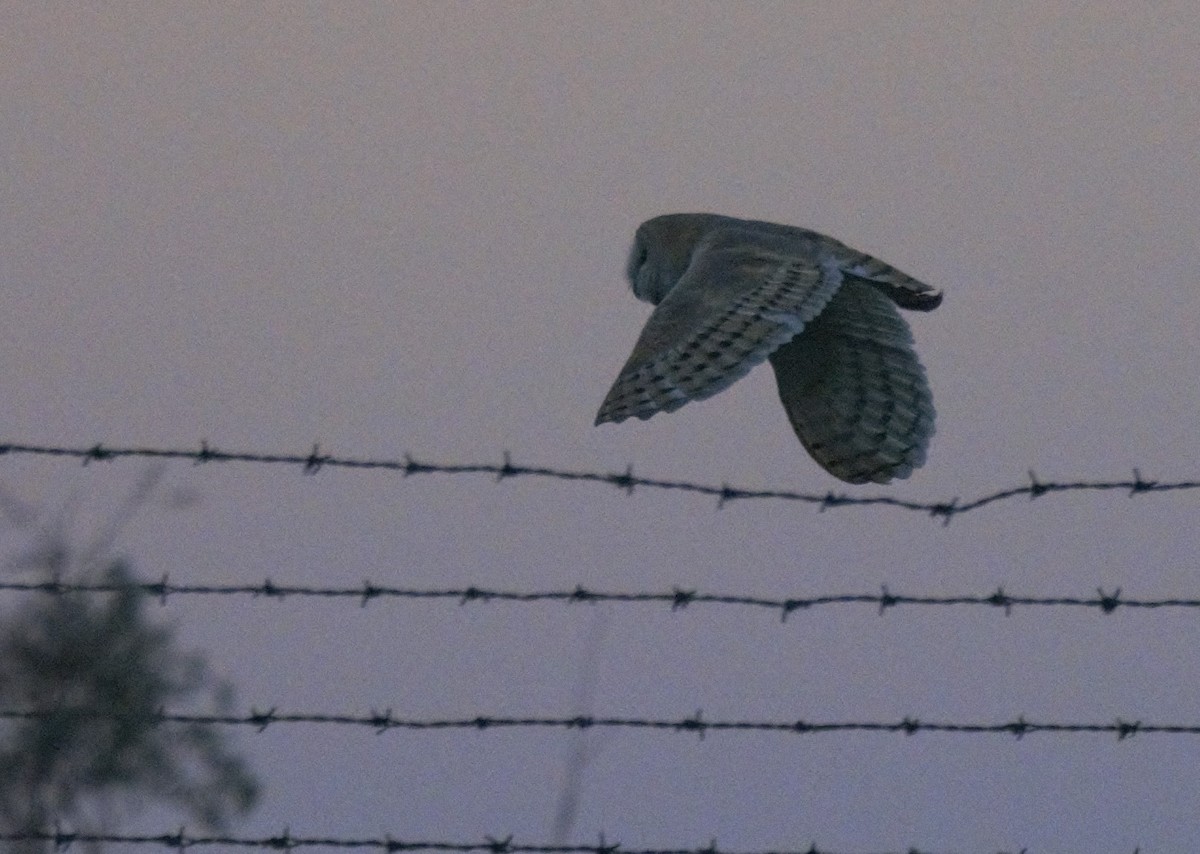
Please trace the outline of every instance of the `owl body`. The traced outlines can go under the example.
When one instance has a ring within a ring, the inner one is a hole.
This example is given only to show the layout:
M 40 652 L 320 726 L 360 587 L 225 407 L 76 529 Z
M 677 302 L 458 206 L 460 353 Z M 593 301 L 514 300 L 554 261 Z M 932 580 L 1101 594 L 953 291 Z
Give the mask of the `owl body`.
M 717 394 L 765 360 L 771 360 L 785 411 L 804 447 L 830 474 L 852 483 L 881 482 L 905 477 L 922 464 L 934 426 L 933 400 L 908 327 L 896 307 L 928 311 L 940 305 L 941 293 L 874 258 L 816 232 L 784 225 L 705 214 L 669 214 L 649 220 L 638 227 L 627 270 L 636 297 L 656 306 L 596 418 L 596 423 L 653 416 Z

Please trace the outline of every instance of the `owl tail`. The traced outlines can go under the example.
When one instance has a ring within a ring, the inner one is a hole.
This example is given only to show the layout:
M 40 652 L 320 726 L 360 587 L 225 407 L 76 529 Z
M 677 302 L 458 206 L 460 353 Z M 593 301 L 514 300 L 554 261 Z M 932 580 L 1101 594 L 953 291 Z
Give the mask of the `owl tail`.
M 774 369 L 783 406 L 800 441 L 817 462 L 833 476 L 851 483 L 886 483 L 895 478 L 905 478 L 924 463 L 928 443 L 933 434 L 935 413 L 925 373 L 914 351 L 911 333 L 893 301 L 867 282 L 849 277 L 822 312 L 794 339 L 776 350 L 769 358 Z

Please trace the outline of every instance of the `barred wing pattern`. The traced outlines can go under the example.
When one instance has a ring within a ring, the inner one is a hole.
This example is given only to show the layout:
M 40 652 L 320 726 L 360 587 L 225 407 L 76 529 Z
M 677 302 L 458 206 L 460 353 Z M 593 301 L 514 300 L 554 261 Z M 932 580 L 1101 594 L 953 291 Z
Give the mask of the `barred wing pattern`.
M 924 370 L 913 349 L 911 332 L 892 302 L 876 288 L 859 279 L 846 281 L 820 315 L 802 333 L 770 355 L 783 405 L 798 437 L 815 460 L 831 474 L 850 483 L 885 482 L 893 478 L 905 478 L 924 463 L 927 444 L 934 431 L 934 409 Z
M 600 409 L 595 423 L 619 422 L 631 416 L 645 419 L 656 413 L 673 411 L 691 400 L 703 400 L 726 388 L 799 332 L 824 307 L 841 281 L 836 271 L 822 271 L 806 259 L 784 258 L 757 247 L 721 248 L 724 239 L 708 252 L 699 254 L 688 271 L 651 316 L 630 357 Z
M 653 416 L 718 393 L 770 357 L 786 412 L 805 447 L 830 474 L 853 483 L 906 477 L 923 462 L 934 419 L 932 399 L 908 329 L 894 306 L 928 311 L 940 304 L 941 293 L 874 258 L 817 233 L 788 226 L 703 214 L 672 214 L 651 219 L 638 228 L 630 270 L 636 295 L 657 305 L 598 414 L 595 423 Z

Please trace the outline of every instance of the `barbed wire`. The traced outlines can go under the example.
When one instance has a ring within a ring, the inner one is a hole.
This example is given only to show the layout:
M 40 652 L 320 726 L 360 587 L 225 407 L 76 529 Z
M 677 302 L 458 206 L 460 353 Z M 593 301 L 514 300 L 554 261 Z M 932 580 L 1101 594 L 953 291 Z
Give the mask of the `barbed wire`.
M 74 843 L 102 843 L 153 844 L 181 851 L 191 847 L 214 846 L 292 850 L 307 847 L 322 847 L 372 849 L 388 852 L 438 851 L 459 854 L 848 854 L 812 844 L 806 849 L 770 849 L 754 851 L 740 851 L 718 847 L 714 840 L 704 847 L 647 848 L 627 847 L 617 843 L 607 843 L 602 834 L 596 845 L 564 845 L 515 843 L 512 835 L 501 837 L 485 836 L 482 842 L 464 842 L 398 839 L 391 836 L 358 838 L 295 836 L 286 827 L 281 833 L 268 837 L 204 836 L 189 835 L 183 828 L 173 833 L 133 835 L 60 831 L 43 832 L 0 833 L 0 842 L 17 842 L 36 841 L 53 843 L 57 850 L 65 850 Z M 909 848 L 903 851 L 881 852 L 876 854 L 936 854 L 934 850 Z M 998 851 L 994 854 L 1026 854 L 1027 848 L 1016 851 Z
M 112 593 L 134 590 L 165 604 L 169 597 L 191 595 L 233 596 L 239 595 L 280 600 L 291 597 L 353 600 L 364 607 L 374 599 L 452 600 L 460 604 L 497 601 L 521 603 L 558 602 L 567 604 L 634 603 L 668 604 L 672 611 L 683 610 L 694 604 L 733 605 L 777 611 L 784 622 L 793 612 L 831 605 L 864 604 L 876 607 L 881 614 L 900 605 L 940 606 L 970 605 L 1003 609 L 1007 616 L 1016 607 L 1084 607 L 1110 614 L 1120 609 L 1200 608 L 1200 598 L 1169 598 L 1147 599 L 1122 597 L 1120 587 L 1109 593 L 1101 589 L 1091 596 L 1025 596 L 1008 594 L 1002 588 L 985 595 L 912 595 L 891 593 L 885 585 L 877 594 L 840 594 L 805 597 L 765 597 L 737 594 L 714 594 L 679 588 L 670 591 L 604 592 L 577 586 L 571 590 L 516 591 L 472 586 L 457 588 L 407 588 L 378 585 L 368 581 L 357 587 L 338 587 L 278 584 L 268 579 L 256 584 L 173 584 L 165 573 L 160 580 L 151 582 L 68 582 L 53 580 L 30 582 L 0 582 L 0 592 L 36 592 L 53 595 Z
M 173 713 L 162 710 L 152 713 L 119 713 L 90 708 L 0 709 L 0 720 L 87 719 L 133 721 L 156 725 L 172 723 L 251 727 L 260 732 L 280 723 L 369 727 L 379 733 L 395 730 L 478 730 L 527 728 L 581 730 L 596 729 L 632 729 L 694 733 L 702 739 L 710 732 L 758 732 L 800 735 L 836 732 L 869 732 L 914 735 L 918 733 L 983 734 L 1011 735 L 1018 739 L 1030 734 L 1113 734 L 1121 741 L 1141 734 L 1200 735 L 1200 724 L 1153 724 L 1117 719 L 1109 723 L 1027 721 L 1023 716 L 1001 723 L 932 722 L 909 716 L 895 721 L 807 721 L 705 720 L 701 711 L 681 719 L 582 716 L 554 717 L 477 716 L 466 718 L 406 718 L 394 716 L 391 709 L 360 715 L 344 713 L 279 712 L 275 707 L 262 712 L 253 708 L 246 715 Z
M 925 513 L 948 524 L 953 517 L 997 502 L 1021 496 L 1037 498 L 1047 494 L 1074 491 L 1121 491 L 1133 496 L 1145 493 L 1199 489 L 1200 480 L 1162 481 L 1144 479 L 1137 468 L 1133 468 L 1132 479 L 1057 482 L 1040 480 L 1031 469 L 1028 484 L 1003 489 L 966 501 L 923 502 L 887 496 L 856 496 L 832 493 L 805 493 L 787 490 L 763 490 L 634 476 L 631 465 L 622 473 L 606 473 L 514 464 L 506 451 L 501 463 L 442 464 L 416 460 L 407 454 L 401 459 L 372 459 L 336 456 L 322 452 L 317 444 L 306 454 L 282 454 L 220 451 L 203 442 L 198 450 L 139 447 L 109 447 L 99 444 L 88 447 L 72 447 L 0 442 L 0 454 L 22 454 L 74 458 L 87 463 L 130 457 L 189 460 L 194 463 L 229 462 L 299 466 L 305 474 L 314 474 L 326 467 L 396 471 L 407 477 L 420 474 L 488 474 L 498 481 L 519 476 L 609 484 L 632 494 L 636 487 L 687 492 L 716 497 L 719 507 L 734 500 L 765 499 L 795 501 L 817 505 L 821 510 L 845 506 L 887 506 Z

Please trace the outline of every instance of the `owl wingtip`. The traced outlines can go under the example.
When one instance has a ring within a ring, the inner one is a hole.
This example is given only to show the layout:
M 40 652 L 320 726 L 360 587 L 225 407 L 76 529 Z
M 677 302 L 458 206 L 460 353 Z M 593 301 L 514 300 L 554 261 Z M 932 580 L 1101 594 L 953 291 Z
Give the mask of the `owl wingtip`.
M 606 404 L 598 411 L 592 426 L 598 426 L 605 423 L 618 423 L 628 416 L 614 411 L 611 407 Z
M 940 306 L 943 300 L 943 291 L 935 289 L 929 291 L 913 294 L 906 297 L 905 301 L 899 303 L 901 307 L 924 312 L 932 311 Z
M 601 408 L 594 421 L 593 426 L 598 426 L 604 423 L 618 424 L 632 418 L 636 418 L 643 421 L 648 419 L 658 411 L 671 411 L 660 409 L 638 409 L 618 403 L 610 404 L 606 402 Z

